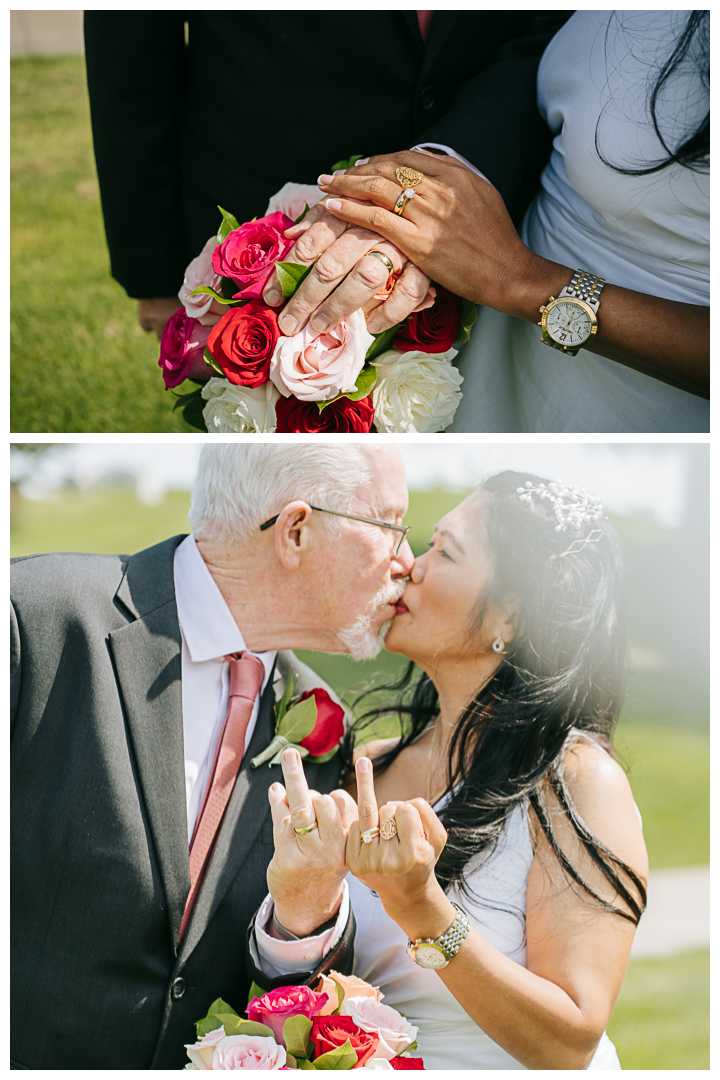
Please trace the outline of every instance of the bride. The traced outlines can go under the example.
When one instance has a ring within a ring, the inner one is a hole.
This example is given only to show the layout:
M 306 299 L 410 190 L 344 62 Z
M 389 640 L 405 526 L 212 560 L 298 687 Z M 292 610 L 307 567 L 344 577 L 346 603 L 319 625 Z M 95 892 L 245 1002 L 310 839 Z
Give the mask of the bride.
M 452 429 L 458 431 L 709 431 L 709 208 L 709 11 L 576 11 L 548 45 L 538 71 L 538 105 L 554 136 L 553 153 L 542 177 L 542 189 L 528 211 L 519 236 L 496 189 L 455 160 L 419 152 L 377 157 L 322 186 L 327 210 L 345 222 L 370 227 L 395 245 L 432 280 L 482 305 L 470 342 L 458 360 L 464 376 L 463 397 Z M 409 166 L 424 176 L 401 213 L 393 213 L 401 190 L 397 166 Z
M 613 758 L 611 739 L 622 696 L 624 646 L 620 602 L 622 575 L 617 539 L 597 500 L 582 492 L 509 471 L 492 478 L 438 523 L 430 549 L 416 560 L 385 645 L 412 660 L 399 700 L 367 715 L 348 735 L 355 765 L 344 786 L 357 801 L 355 821 L 343 828 L 350 897 L 357 924 L 354 974 L 383 989 L 386 1001 L 419 1027 L 419 1052 L 427 1068 L 620 1069 L 619 1061 L 605 1029 L 623 980 L 634 933 L 645 903 L 647 857 L 638 815 L 625 774 Z M 332 829 L 296 832 L 301 810 L 273 784 L 276 854 L 267 876 L 272 894 L 276 863 L 288 839 L 319 856 L 338 847 Z M 402 738 L 367 742 L 369 723 L 393 713 L 404 719 Z M 283 765 L 289 790 L 302 768 L 296 751 L 286 750 Z M 330 799 L 305 790 L 311 817 Z

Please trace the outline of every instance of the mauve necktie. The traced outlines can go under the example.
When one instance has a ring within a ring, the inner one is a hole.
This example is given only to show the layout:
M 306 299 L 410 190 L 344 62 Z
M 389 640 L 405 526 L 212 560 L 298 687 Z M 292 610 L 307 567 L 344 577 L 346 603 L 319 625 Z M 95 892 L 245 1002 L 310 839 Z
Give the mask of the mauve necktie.
M 417 13 L 420 31 L 425 45 L 427 41 L 434 12 L 434 10 L 418 10 Z
M 262 662 L 249 652 L 226 656 L 230 666 L 230 684 L 228 710 L 219 740 L 204 797 L 190 844 L 190 865 L 191 887 L 181 925 L 180 938 L 184 936 L 203 878 L 210 853 L 243 758 L 246 733 L 255 700 L 262 684 L 264 670 Z

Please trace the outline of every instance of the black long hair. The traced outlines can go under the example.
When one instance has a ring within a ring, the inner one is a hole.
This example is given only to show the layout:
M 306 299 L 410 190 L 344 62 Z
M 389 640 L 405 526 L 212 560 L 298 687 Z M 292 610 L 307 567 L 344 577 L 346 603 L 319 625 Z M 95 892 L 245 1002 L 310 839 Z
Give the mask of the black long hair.
M 485 495 L 480 525 L 495 568 L 491 587 L 478 603 L 470 633 L 476 633 L 489 603 L 517 597 L 519 614 L 516 633 L 496 673 L 478 692 L 458 720 L 450 743 L 446 780 L 449 802 L 440 814 L 449 837 L 436 867 L 437 878 L 446 889 L 451 883 L 468 892 L 465 872 L 468 862 L 490 856 L 513 809 L 529 802 L 564 872 L 584 898 L 637 923 L 645 905 L 645 889 L 639 876 L 594 836 L 577 813 L 563 775 L 563 759 L 576 730 L 586 732 L 609 751 L 623 696 L 625 676 L 625 638 L 622 612 L 624 588 L 622 560 L 616 534 L 607 519 L 558 532 L 552 499 L 520 499 L 518 491 L 528 480 L 535 486 L 550 483 L 535 476 L 506 471 L 487 480 L 480 489 Z M 431 680 L 411 665 L 394 688 L 400 695 L 391 703 L 369 708 L 350 730 L 345 755 L 352 761 L 352 745 L 360 743 L 359 734 L 380 716 L 399 715 L 405 729 L 398 745 L 374 761 L 376 774 L 385 771 L 401 751 L 438 716 L 438 694 Z M 585 880 L 560 848 L 552 828 L 544 787 L 549 784 L 587 852 L 626 906 L 606 902 Z M 582 543 L 596 526 L 602 532 L 597 542 Z M 579 551 L 563 554 L 574 542 Z
M 660 68 L 649 91 L 648 107 L 655 133 L 666 155 L 664 159 L 635 168 L 622 167 L 612 163 L 602 153 L 599 147 L 599 119 L 595 133 L 596 152 L 605 165 L 622 174 L 636 176 L 648 175 L 662 170 L 675 162 L 694 171 L 706 171 L 709 167 L 710 145 L 710 110 L 692 133 L 687 134 L 679 146 L 671 147 L 661 129 L 657 112 L 659 99 L 678 68 L 693 50 L 694 62 L 700 86 L 709 96 L 710 74 L 710 55 L 709 10 L 693 10 L 688 13 L 688 17 L 671 54 Z M 605 40 L 610 29 L 609 23 Z

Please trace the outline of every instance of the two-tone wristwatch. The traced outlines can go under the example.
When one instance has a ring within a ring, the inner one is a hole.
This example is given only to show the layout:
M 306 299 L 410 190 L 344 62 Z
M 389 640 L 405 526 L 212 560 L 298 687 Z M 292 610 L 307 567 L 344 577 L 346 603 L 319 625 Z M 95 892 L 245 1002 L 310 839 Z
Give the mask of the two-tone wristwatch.
M 408 955 L 421 967 L 433 970 L 444 969 L 455 956 L 470 931 L 470 924 L 466 914 L 456 903 L 451 902 L 458 914 L 449 929 L 440 937 L 436 939 L 419 939 L 415 941 L 408 939 L 407 950 Z
M 597 333 L 597 316 L 600 294 L 606 280 L 582 270 L 576 270 L 569 285 L 562 290 L 557 299 L 551 296 L 547 304 L 540 307 L 541 319 L 538 325 L 542 327 L 542 342 L 549 346 L 574 356 Z

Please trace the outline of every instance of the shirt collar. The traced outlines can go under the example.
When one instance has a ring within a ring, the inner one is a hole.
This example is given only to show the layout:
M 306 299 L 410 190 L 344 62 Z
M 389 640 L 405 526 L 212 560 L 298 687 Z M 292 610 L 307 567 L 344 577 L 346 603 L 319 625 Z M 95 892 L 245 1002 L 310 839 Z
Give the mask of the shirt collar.
M 191 660 L 195 663 L 216 659 L 220 661 L 230 653 L 248 651 L 243 636 L 218 587 L 199 552 L 194 535 L 190 534 L 176 549 L 174 561 L 174 574 L 177 606 L 180 625 Z M 264 686 L 267 681 L 276 657 L 276 651 L 254 653 L 261 661 L 265 670 Z

